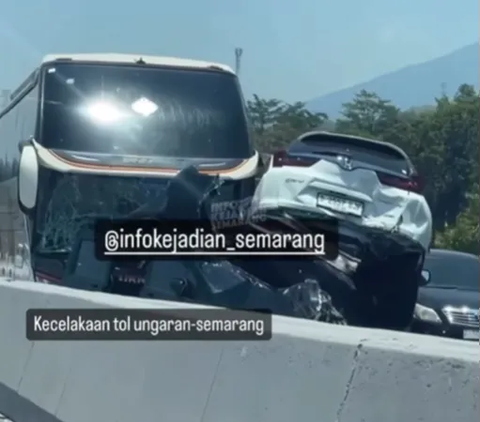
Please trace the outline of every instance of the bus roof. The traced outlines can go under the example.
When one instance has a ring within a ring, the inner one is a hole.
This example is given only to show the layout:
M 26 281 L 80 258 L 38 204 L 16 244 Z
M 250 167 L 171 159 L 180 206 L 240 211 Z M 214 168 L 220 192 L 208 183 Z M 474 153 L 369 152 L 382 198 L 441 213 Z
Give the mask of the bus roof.
M 218 63 L 181 58 L 157 56 L 147 56 L 139 54 L 127 54 L 105 53 L 94 53 L 70 54 L 51 54 L 44 57 L 41 64 L 44 64 L 59 61 L 73 61 L 94 62 L 134 64 L 135 63 L 142 63 L 162 66 L 183 67 L 197 69 L 217 69 L 234 74 L 233 69 L 226 65 Z

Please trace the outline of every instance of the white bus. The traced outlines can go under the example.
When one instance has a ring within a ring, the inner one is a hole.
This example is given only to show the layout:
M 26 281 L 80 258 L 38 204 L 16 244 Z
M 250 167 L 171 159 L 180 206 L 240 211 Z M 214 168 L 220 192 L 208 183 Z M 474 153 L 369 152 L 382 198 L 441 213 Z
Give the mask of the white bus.
M 217 201 L 238 201 L 244 203 L 253 193 L 255 178 L 260 163 L 259 155 L 253 148 L 248 128 L 245 105 L 237 77 L 229 67 L 221 64 L 186 59 L 112 54 L 62 54 L 46 56 L 40 65 L 10 97 L 10 101 L 0 114 L 0 251 L 3 257 L 15 257 L 20 249 L 29 250 L 35 279 L 58 281 L 61 277 L 63 264 L 74 238 L 84 219 L 96 215 L 123 217 L 154 196 L 160 199 L 167 181 L 187 165 L 197 165 L 202 172 L 228 178 Z

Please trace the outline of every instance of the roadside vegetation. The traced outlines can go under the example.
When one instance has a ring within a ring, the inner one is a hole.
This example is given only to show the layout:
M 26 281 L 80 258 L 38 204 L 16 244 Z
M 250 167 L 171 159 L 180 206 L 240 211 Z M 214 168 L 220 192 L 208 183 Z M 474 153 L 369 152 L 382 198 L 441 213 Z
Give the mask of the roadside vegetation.
M 295 137 L 307 131 L 318 129 L 361 135 L 393 143 L 404 149 L 409 155 L 426 182 L 425 195 L 432 209 L 435 232 L 435 247 L 465 251 L 479 255 L 479 113 L 479 94 L 471 85 L 460 85 L 454 98 L 443 96 L 436 99 L 436 106 L 402 111 L 389 101 L 372 92 L 361 91 L 350 102 L 343 105 L 342 117 L 336 121 L 329 120 L 326 114 L 309 112 L 303 103 L 288 104 L 276 99 L 263 99 L 255 96 L 247 104 L 257 149 L 264 153 L 271 153 L 286 147 Z
M 436 106 L 425 107 L 402 111 L 389 101 L 372 92 L 361 91 L 350 102 L 343 105 L 342 118 L 332 122 L 325 113 L 310 113 L 302 102 L 288 104 L 276 99 L 265 99 L 255 96 L 247 104 L 257 149 L 261 152 L 268 154 L 284 148 L 297 136 L 307 131 L 318 129 L 361 135 L 397 144 L 407 152 L 426 181 L 425 195 L 432 209 L 435 232 L 435 246 L 469 252 L 480 255 L 479 244 L 480 237 L 479 229 L 479 95 L 471 85 L 460 85 L 454 98 L 443 96 L 436 99 Z M 0 178 L 16 170 L 7 165 L 18 166 L 18 163 L 8 163 L 0 156 Z

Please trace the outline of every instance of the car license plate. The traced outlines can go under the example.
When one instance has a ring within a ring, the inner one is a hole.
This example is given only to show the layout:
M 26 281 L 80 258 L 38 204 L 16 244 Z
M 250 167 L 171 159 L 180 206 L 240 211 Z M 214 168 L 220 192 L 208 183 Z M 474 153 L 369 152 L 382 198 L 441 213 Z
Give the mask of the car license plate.
M 319 194 L 317 198 L 317 206 L 339 212 L 344 214 L 348 214 L 360 217 L 363 213 L 363 203 L 351 200 L 329 195 Z
M 468 330 L 464 330 L 463 334 L 463 338 L 466 340 L 479 340 L 479 330 L 470 330 L 466 329 Z

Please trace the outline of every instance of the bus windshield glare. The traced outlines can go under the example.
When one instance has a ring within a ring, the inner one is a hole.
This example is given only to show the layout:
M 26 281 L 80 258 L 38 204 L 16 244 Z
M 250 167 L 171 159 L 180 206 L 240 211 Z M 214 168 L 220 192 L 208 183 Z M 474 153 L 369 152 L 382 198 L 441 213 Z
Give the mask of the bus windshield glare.
M 244 103 L 236 77 L 229 73 L 212 70 L 187 70 L 137 65 L 104 65 L 65 63 L 56 63 L 45 70 L 43 116 L 41 140 L 44 147 L 71 151 L 123 155 L 199 158 L 214 159 L 218 158 L 245 159 L 252 156 Z

